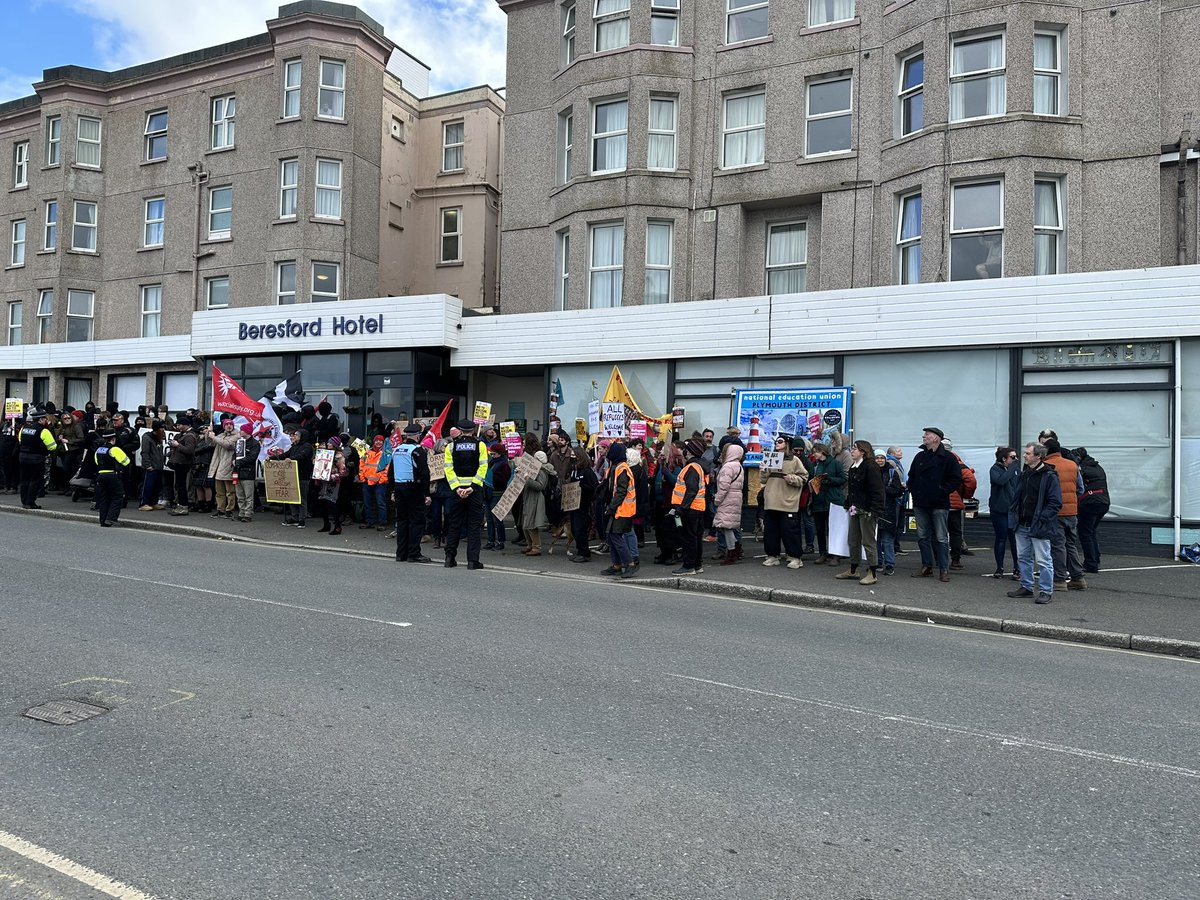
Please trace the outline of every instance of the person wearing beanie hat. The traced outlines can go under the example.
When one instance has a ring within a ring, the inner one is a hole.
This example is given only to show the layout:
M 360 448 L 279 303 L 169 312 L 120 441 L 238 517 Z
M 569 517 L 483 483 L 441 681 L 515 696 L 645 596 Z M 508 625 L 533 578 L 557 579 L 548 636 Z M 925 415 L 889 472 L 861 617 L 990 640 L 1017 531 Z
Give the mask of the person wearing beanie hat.
M 198 441 L 198 436 L 193 429 L 193 420 L 187 416 L 182 416 L 176 421 L 175 432 L 170 444 L 171 449 L 168 464 L 173 474 L 173 496 L 168 492 L 168 505 L 174 502 L 169 514 L 173 516 L 189 515 L 189 477 L 192 473 Z
M 386 459 L 383 454 L 386 439 L 381 432 L 372 438 L 371 447 L 361 456 L 356 478 L 360 486 L 363 502 L 364 522 L 358 526 L 360 530 L 375 529 L 379 531 L 385 530 L 388 516 L 387 503 L 387 485 L 390 454 Z
M 702 573 L 703 527 L 707 503 L 708 474 L 704 469 L 701 461 L 708 448 L 703 438 L 692 437 L 683 444 L 684 465 L 677 477 L 670 501 L 673 514 L 678 517 L 681 525 L 681 565 L 672 573 L 676 575 L 690 575 Z
M 403 429 L 403 443 L 393 449 L 387 475 L 396 509 L 396 562 L 428 563 L 433 561 L 421 553 L 421 539 L 425 529 L 426 511 L 432 502 L 429 491 L 430 473 L 427 449 L 418 444 L 423 430 L 414 421 Z
M 939 582 L 949 582 L 950 552 L 949 528 L 950 496 L 963 483 L 960 464 L 953 454 L 942 445 L 944 434 L 940 428 L 928 426 L 923 429 L 922 448 L 914 457 L 910 465 L 907 484 L 913 501 L 913 515 L 917 523 L 918 537 L 922 567 L 912 577 L 931 577 L 936 563 Z
M 233 468 L 233 481 L 238 520 L 246 524 L 252 520 L 254 510 L 257 472 L 258 463 L 262 448 L 261 443 L 254 434 L 254 426 L 250 423 L 245 423 L 239 427 L 240 436 L 235 445 Z
M 165 439 L 165 428 L 159 420 L 153 420 L 148 431 L 142 434 L 140 442 L 141 464 L 144 474 L 140 498 L 139 510 L 143 512 L 166 508 L 159 503 L 163 472 L 166 462 L 164 447 Z
M 487 511 L 487 541 L 484 545 L 484 550 L 503 551 L 506 538 L 506 528 L 503 520 L 495 516 L 492 510 L 503 495 L 509 484 L 512 470 L 504 444 L 495 440 L 488 448 L 489 463 L 487 472 L 484 479 L 485 503 Z
M 214 480 L 216 491 L 216 505 L 211 517 L 233 519 L 237 506 L 237 499 L 233 476 L 235 451 L 239 440 L 243 437 L 235 428 L 234 417 L 221 418 L 221 432 L 215 435 L 212 428 L 206 429 L 203 435 L 204 442 L 214 447 L 208 471 L 208 477 Z
M 466 527 L 468 569 L 483 569 L 480 559 L 481 537 L 484 509 L 484 479 L 487 473 L 488 461 L 487 447 L 483 441 L 474 435 L 475 423 L 469 419 L 462 419 L 456 424 L 460 434 L 447 443 L 444 451 L 445 477 L 452 492 L 448 521 L 448 532 L 445 545 L 445 568 L 454 568 L 457 564 L 456 558 L 462 532 Z
M 607 540 L 612 564 L 600 574 L 629 578 L 639 570 L 637 541 L 634 526 L 636 511 L 637 489 L 635 475 L 628 461 L 628 451 L 624 444 L 615 441 L 608 449 L 606 457 L 610 465 L 606 478 L 606 489 L 603 494 L 609 498 L 603 513 L 606 523 Z

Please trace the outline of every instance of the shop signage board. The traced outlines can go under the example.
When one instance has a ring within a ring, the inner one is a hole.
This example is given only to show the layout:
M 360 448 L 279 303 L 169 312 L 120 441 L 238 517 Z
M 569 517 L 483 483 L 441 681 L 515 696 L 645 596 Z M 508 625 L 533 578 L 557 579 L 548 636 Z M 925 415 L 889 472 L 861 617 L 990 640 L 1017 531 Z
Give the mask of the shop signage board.
M 814 441 L 826 440 L 831 433 L 849 434 L 851 428 L 850 409 L 851 387 L 830 387 L 787 390 L 736 390 L 734 405 L 734 422 L 740 429 L 743 442 L 749 444 L 752 420 L 758 418 L 758 441 L 763 446 L 772 447 L 774 435 L 780 433 L 807 438 Z M 761 464 L 762 452 L 747 452 L 744 465 L 756 467 Z

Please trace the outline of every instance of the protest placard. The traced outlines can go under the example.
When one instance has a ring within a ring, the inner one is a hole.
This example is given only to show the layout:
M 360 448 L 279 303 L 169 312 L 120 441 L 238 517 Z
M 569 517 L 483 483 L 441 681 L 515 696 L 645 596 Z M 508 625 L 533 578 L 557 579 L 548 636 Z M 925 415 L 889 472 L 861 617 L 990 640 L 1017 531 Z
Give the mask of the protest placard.
M 275 503 L 296 505 L 301 503 L 300 486 L 298 474 L 298 463 L 294 460 L 267 459 L 263 464 L 263 476 L 266 499 L 268 503 Z
M 314 454 L 312 481 L 329 481 L 331 477 L 335 454 L 334 450 L 326 448 L 316 450 Z
M 524 487 L 527 480 L 518 472 L 514 472 L 505 491 L 491 510 L 491 514 L 501 521 L 508 515 Z
M 535 478 L 541 469 L 542 464 L 532 453 L 523 455 L 518 458 L 516 468 L 521 477 L 525 479 Z
M 588 429 L 586 420 L 579 418 L 575 418 L 575 433 L 577 441 L 582 444 L 587 442 L 589 432 Z
M 444 455 L 439 453 L 434 452 L 429 454 L 429 461 L 430 477 L 431 481 L 436 481 L 445 479 L 445 462 Z
M 499 423 L 499 433 L 502 438 L 506 438 L 510 434 L 517 434 L 518 430 L 515 421 L 504 421 Z
M 22 414 L 24 407 L 24 401 L 19 398 L 5 398 L 5 407 L 4 418 L 7 420 L 19 418 Z
M 762 458 L 761 467 L 766 470 L 781 470 L 783 467 L 783 460 L 784 454 L 781 452 L 767 451 L 762 453 Z
M 683 428 L 685 421 L 685 407 L 677 406 L 672 409 L 672 424 L 673 428 L 678 429 Z
M 523 443 L 522 439 L 518 433 L 513 432 L 505 435 L 504 442 L 508 455 L 510 459 L 517 457 L 521 452 L 523 447 Z
M 645 440 L 647 433 L 647 424 L 643 421 L 634 421 L 629 423 L 629 438 L 634 439 L 638 438 Z
M 604 437 L 625 437 L 625 408 L 623 403 L 603 403 L 601 433 Z
M 588 413 L 587 428 L 589 434 L 597 434 L 600 432 L 601 418 L 601 406 L 600 401 L 589 401 L 588 408 Z
M 561 484 L 561 511 L 568 512 L 580 509 L 582 493 L 581 483 L 577 481 L 568 481 Z
M 476 401 L 474 408 L 474 414 L 473 419 L 475 423 L 481 425 L 489 421 L 491 417 L 492 403 L 483 401 Z

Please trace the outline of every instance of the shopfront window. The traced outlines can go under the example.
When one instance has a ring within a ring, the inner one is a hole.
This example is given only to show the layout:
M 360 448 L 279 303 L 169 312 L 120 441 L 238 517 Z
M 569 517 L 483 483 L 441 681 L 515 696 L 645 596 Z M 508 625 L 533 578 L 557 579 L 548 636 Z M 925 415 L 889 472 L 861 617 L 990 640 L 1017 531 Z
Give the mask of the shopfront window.
M 1184 520 L 1200 523 L 1200 340 L 1183 341 L 1180 362 L 1180 374 L 1182 389 L 1182 427 L 1181 442 L 1182 498 L 1181 514 Z
M 350 404 L 346 391 L 351 385 L 350 354 L 307 354 L 299 356 L 298 367 L 302 372 L 302 381 L 306 395 L 306 402 L 316 405 L 323 397 L 327 398 L 333 410 L 345 424 L 345 408 Z

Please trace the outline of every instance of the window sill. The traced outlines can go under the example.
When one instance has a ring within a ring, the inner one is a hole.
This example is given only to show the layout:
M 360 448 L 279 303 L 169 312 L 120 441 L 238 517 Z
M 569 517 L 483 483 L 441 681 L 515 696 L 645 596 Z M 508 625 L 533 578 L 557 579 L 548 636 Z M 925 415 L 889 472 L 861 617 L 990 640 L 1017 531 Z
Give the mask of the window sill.
M 754 38 L 734 43 L 729 43 L 721 45 L 716 48 L 716 52 L 720 53 L 743 48 L 773 43 L 774 40 L 773 35 L 768 34 L 762 37 Z
M 40 167 L 40 171 L 48 171 L 61 168 L 61 163 L 57 164 L 47 165 Z
M 204 151 L 203 155 L 208 156 L 234 151 L 236 149 L 236 145 L 232 145 L 227 147 L 213 148 Z
M 457 175 L 461 175 L 465 173 L 465 168 L 458 168 L 460 169 L 448 170 L 443 170 L 439 171 L 438 176 L 439 178 L 444 176 Z
M 169 156 L 156 159 L 148 160 L 144 160 L 139 163 L 139 166 L 142 167 L 162 164 L 168 162 Z
M 25 268 L 25 263 L 21 263 L 19 264 L 13 264 L 5 267 L 3 271 L 11 271 Z
M 770 168 L 770 164 L 765 162 L 761 163 L 748 165 L 725 169 L 719 169 L 713 172 L 713 177 L 721 177 L 746 173 L 765 171 Z
M 314 121 L 345 126 L 349 124 L 348 120 L 344 118 L 338 118 L 319 116 L 320 115 L 312 117 Z
M 200 241 L 201 245 L 232 242 L 232 235 L 220 236 L 211 236 L 212 235 Z
M 73 169 L 90 172 L 95 172 L 99 173 L 103 171 L 101 166 L 91 166 L 75 163 L 70 167 Z
M 158 245 L 156 246 L 152 246 L 139 248 L 134 252 L 141 253 L 145 253 L 164 250 L 164 245 Z
M 57 248 L 50 248 L 37 251 L 35 255 L 41 256 L 48 255 L 53 255 L 57 253 Z
M 16 193 L 23 192 L 28 190 L 28 183 L 20 185 L 17 185 L 9 189 L 8 193 Z
M 940 129 L 936 129 L 929 126 L 925 126 L 920 129 L 884 142 L 881 147 L 882 150 L 887 150 L 907 143 Z
M 333 218 L 312 216 L 308 218 L 310 223 L 331 225 L 336 226 L 346 226 L 346 221 L 341 218 Z
M 98 251 L 88 250 L 81 250 L 73 248 L 65 251 L 67 254 L 91 257 L 100 257 Z
M 297 223 L 298 219 L 295 215 L 288 217 L 281 217 L 274 220 L 270 224 L 274 226 L 278 225 L 293 224 Z
M 286 117 L 281 117 L 276 120 L 275 124 L 293 123 L 302 121 L 302 116 L 288 116 Z
M 466 263 L 462 260 L 455 261 L 441 261 L 436 264 L 436 268 L 446 268 L 463 267 Z
M 802 36 L 821 33 L 859 26 L 862 20 L 857 16 L 851 19 L 811 26 L 803 28 L 798 31 L 798 35 Z
M 796 160 L 796 165 L 803 165 L 837 160 L 854 159 L 858 157 L 858 152 L 853 150 L 839 151 L 810 156 L 805 156 Z
M 690 46 L 680 46 L 658 45 L 646 43 L 634 43 L 624 47 L 578 55 L 554 74 L 552 78 L 557 79 L 578 64 L 593 59 L 636 50 L 648 50 L 693 55 L 695 50 Z

